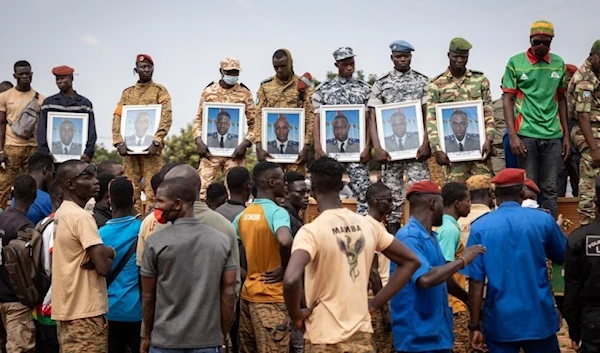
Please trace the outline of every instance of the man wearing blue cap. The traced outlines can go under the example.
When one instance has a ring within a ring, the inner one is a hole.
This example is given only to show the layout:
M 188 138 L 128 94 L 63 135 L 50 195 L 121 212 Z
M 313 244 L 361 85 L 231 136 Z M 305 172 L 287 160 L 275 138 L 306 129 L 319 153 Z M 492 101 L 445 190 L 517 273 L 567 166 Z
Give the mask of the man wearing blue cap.
M 425 117 L 425 105 L 428 87 L 428 78 L 424 75 L 411 69 L 412 52 L 414 48 L 411 44 L 403 40 L 399 40 L 389 44 L 392 52 L 390 57 L 394 65 L 394 69 L 381 77 L 373 84 L 368 104 L 369 110 L 368 119 L 369 129 L 375 152 L 375 158 L 383 164 L 382 182 L 392 190 L 393 202 L 392 213 L 387 216 L 388 229 L 393 235 L 400 227 L 400 220 L 405 187 L 403 181 L 403 174 L 406 169 L 408 173 L 408 184 L 418 181 L 430 179 L 430 175 L 426 160 L 430 155 L 429 141 L 426 134 L 415 154 L 415 159 L 396 161 L 392 161 L 390 154 L 385 150 L 393 147 L 386 145 L 385 141 L 381 142 L 378 137 L 375 110 L 375 106 L 384 104 L 397 103 L 408 101 L 420 100 L 422 105 L 423 117 Z M 408 148 L 408 134 L 407 129 L 401 129 L 405 136 L 396 136 L 398 142 L 396 147 L 403 145 L 401 149 Z M 390 122 L 395 132 L 394 125 L 399 122 L 392 118 Z M 416 133 L 416 120 L 414 124 L 409 124 L 409 130 L 412 125 Z
M 355 69 L 355 55 L 351 47 L 340 47 L 333 54 L 338 72 L 337 76 L 320 84 L 312 95 L 313 106 L 315 114 L 313 132 L 314 130 L 315 160 L 326 156 L 325 147 L 321 145 L 320 136 L 321 132 L 320 125 L 320 106 L 325 105 L 334 105 L 367 104 L 371 89 L 368 83 L 353 77 Z M 369 170 L 366 164 L 370 156 L 370 137 L 367 133 L 364 150 L 360 154 L 360 163 L 344 163 L 350 178 L 350 187 L 357 199 L 357 214 L 366 215 L 368 208 L 366 197 L 366 191 L 370 184 Z M 346 148 L 342 142 L 339 148 L 340 153 Z M 352 141 L 347 137 L 348 142 Z M 352 139 L 356 143 L 356 139 Z

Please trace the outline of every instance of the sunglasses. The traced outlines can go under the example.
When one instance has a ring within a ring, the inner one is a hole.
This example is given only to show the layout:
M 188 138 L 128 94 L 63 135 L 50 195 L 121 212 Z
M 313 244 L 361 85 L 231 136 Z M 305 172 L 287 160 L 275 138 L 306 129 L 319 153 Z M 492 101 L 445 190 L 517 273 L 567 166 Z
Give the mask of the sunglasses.
M 82 176 L 89 175 L 95 175 L 97 170 L 95 165 L 93 164 L 88 164 L 84 170 L 83 170 L 78 174 L 72 178 L 72 180 Z
M 549 47 L 551 44 L 551 40 L 533 40 L 532 42 L 533 46 L 538 46 L 543 45 L 547 47 Z

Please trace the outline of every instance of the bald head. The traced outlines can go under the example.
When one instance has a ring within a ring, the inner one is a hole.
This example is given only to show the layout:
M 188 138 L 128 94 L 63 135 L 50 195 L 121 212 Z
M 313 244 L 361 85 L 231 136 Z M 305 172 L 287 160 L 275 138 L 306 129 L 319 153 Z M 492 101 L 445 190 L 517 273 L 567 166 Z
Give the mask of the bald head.
M 198 199 L 201 186 L 200 178 L 196 169 L 186 164 L 182 165 L 178 165 L 173 168 L 165 175 L 164 180 L 165 181 L 176 178 L 182 178 L 186 180 L 186 182 L 190 184 L 196 191 L 196 199 Z
M 56 176 L 56 180 L 60 181 L 63 185 L 68 180 L 72 179 L 82 171 L 87 165 L 87 163 L 81 160 L 68 160 L 60 165 L 57 172 Z

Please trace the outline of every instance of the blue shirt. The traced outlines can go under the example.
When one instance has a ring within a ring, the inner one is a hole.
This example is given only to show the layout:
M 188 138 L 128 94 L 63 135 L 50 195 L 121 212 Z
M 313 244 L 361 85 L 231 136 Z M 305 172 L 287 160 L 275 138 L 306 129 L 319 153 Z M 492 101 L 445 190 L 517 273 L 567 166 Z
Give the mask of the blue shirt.
M 50 195 L 46 192 L 39 189 L 37 191 L 36 198 L 34 202 L 30 207 L 27 213 L 27 218 L 35 225 L 40 221 L 52 213 L 52 203 Z M 11 201 L 11 208 L 14 207 L 14 198 Z
M 436 266 L 441 266 L 446 263 L 436 238 L 436 233 L 427 231 L 414 217 L 410 217 L 409 223 L 397 232 L 396 238 L 412 250 L 421 262 L 421 266 L 413 275 L 405 287 L 392 298 L 391 303 L 392 329 L 396 351 L 409 352 L 425 352 L 439 350 L 448 350 L 452 348 L 454 339 L 452 310 L 449 306 L 448 299 L 447 286 L 445 282 L 429 289 L 421 289 L 417 287 L 417 280 Z M 395 270 L 395 265 L 392 261 L 391 272 Z
M 109 321 L 134 322 L 142 321 L 142 311 L 138 278 L 138 267 L 136 264 L 136 256 L 135 252 L 128 261 L 122 270 L 108 288 L 108 296 L 109 310 L 106 316 Z M 104 227 L 99 228 L 99 233 L 105 246 L 112 246 L 116 251 L 117 255 L 112 264 L 111 273 L 113 272 L 133 244 L 137 242 L 140 228 L 142 222 L 131 216 L 109 220 Z
M 483 281 L 487 276 L 487 291 L 483 314 L 483 332 L 486 338 L 500 342 L 507 342 L 544 339 L 558 332 L 558 315 L 554 305 L 553 296 L 547 274 L 546 257 L 559 264 L 564 263 L 567 239 L 550 214 L 538 209 L 525 208 L 516 202 L 503 202 L 498 209 L 477 219 L 471 226 L 467 247 L 474 245 L 481 244 L 487 248 L 487 253 L 478 256 L 462 272 L 468 277 L 477 281 Z

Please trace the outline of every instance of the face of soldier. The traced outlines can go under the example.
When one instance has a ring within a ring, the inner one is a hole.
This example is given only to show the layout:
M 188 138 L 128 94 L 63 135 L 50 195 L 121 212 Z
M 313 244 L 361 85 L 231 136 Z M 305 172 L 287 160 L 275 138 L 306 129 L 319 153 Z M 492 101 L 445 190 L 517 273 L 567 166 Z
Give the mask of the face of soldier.
M 468 62 L 469 55 L 469 51 L 455 51 L 448 54 L 450 66 L 451 69 L 460 71 L 465 69 Z
M 137 62 L 136 65 L 136 71 L 139 76 L 139 79 L 141 83 L 149 82 L 152 78 L 154 68 L 153 65 L 147 62 Z
M 346 58 L 348 59 L 341 60 L 337 62 L 336 62 L 335 66 L 338 68 L 338 72 L 339 76 L 346 78 L 350 78 L 353 74 L 355 69 L 355 62 L 354 58 Z
M 347 120 L 343 118 L 336 118 L 333 122 L 333 133 L 336 140 L 340 141 L 344 141 L 348 138 L 349 128 L 349 124 Z
M 135 122 L 135 126 L 136 136 L 141 138 L 141 137 L 145 136 L 149 127 L 149 118 L 148 116 L 144 114 L 139 114 Z
M 468 124 L 467 118 L 465 115 L 461 114 L 456 114 L 451 117 L 450 121 L 452 130 L 456 138 L 461 142 L 464 138 L 467 130 Z
M 65 76 L 57 76 L 55 77 L 55 81 L 57 86 L 61 92 L 64 92 L 72 88 L 72 84 L 73 76 L 69 75 Z
M 401 114 L 394 114 L 391 119 L 391 124 L 393 132 L 395 136 L 400 138 L 404 136 L 406 133 L 407 125 L 407 121 L 405 116 Z
M 277 140 L 281 142 L 284 142 L 288 140 L 288 138 L 290 127 L 288 123 L 284 120 L 278 120 L 275 124 L 275 132 Z
M 395 69 L 401 72 L 405 72 L 409 70 L 410 68 L 411 63 L 412 55 L 411 53 L 397 52 L 393 52 L 391 56 L 394 66 Z
M 69 122 L 65 122 L 60 125 L 59 129 L 61 140 L 63 144 L 69 146 L 72 141 L 74 134 L 74 128 L 73 124 Z
M 273 58 L 273 66 L 276 73 L 277 78 L 278 78 L 283 81 L 287 81 L 290 78 L 292 71 L 290 67 L 288 67 L 288 57 L 284 56 L 284 57 L 277 59 L 278 58 Z
M 231 124 L 230 123 L 230 118 L 225 115 L 220 115 L 217 119 L 217 130 L 220 135 L 225 135 L 227 134 Z

